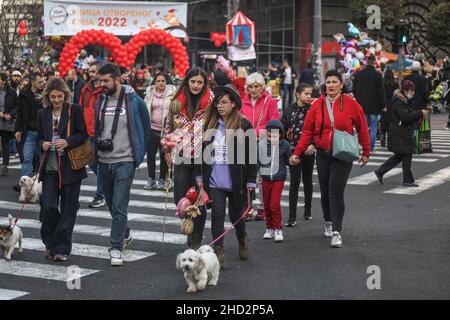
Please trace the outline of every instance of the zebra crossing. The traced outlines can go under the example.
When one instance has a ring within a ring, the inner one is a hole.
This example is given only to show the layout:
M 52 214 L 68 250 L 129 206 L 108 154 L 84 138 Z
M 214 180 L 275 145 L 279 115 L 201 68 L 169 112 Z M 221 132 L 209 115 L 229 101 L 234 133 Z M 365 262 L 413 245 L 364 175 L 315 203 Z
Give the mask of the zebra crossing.
M 143 163 L 144 170 L 138 172 L 132 186 L 128 217 L 129 222 L 132 226 L 132 235 L 135 242 L 123 252 L 123 258 L 126 263 L 123 268 L 128 264 L 146 259 L 150 260 L 162 252 L 163 223 L 165 225 L 164 242 L 168 245 L 174 245 L 180 251 L 184 249 L 186 237 L 179 232 L 180 219 L 174 216 L 173 192 L 168 193 L 167 213 L 164 213 L 166 192 L 156 190 L 144 190 L 143 186 L 148 182 L 144 179 L 146 163 Z M 77 217 L 78 221 L 74 229 L 74 241 L 71 256 L 84 259 L 77 260 L 78 272 L 77 277 L 92 277 L 110 269 L 108 248 L 110 232 L 110 214 L 106 208 L 92 209 L 86 207 L 91 200 L 96 188 L 94 179 L 91 174 L 89 179 L 82 184 L 80 196 L 80 209 Z M 73 275 L 68 272 L 71 262 L 59 264 L 43 259 L 44 246 L 39 237 L 40 222 L 38 218 L 39 206 L 31 203 L 25 207 L 25 215 L 19 219 L 19 226 L 24 230 L 23 252 L 19 253 L 16 247 L 12 262 L 0 257 L 0 277 L 17 277 L 48 282 L 61 282 L 73 280 Z M 420 187 L 416 188 L 395 187 L 381 192 L 388 194 L 412 195 L 429 190 L 442 184 L 450 182 L 450 167 L 434 169 L 436 164 L 450 156 L 450 132 L 435 129 L 432 133 L 433 153 L 414 156 L 412 166 L 425 166 L 430 173 L 416 180 Z M 387 149 L 380 146 L 377 141 L 377 147 L 370 160 L 371 166 L 354 170 L 348 182 L 349 186 L 369 186 L 378 181 L 373 172 L 374 166 L 380 165 L 392 155 Z M 0 200 L 0 225 L 7 224 L 7 213 L 17 215 L 20 207 L 16 201 Z M 16 299 L 32 294 L 32 289 L 10 288 L 0 288 L 0 300 Z M 281 200 L 282 208 L 286 211 L 289 205 L 289 181 L 286 181 Z M 398 166 L 384 176 L 385 182 L 394 177 L 402 183 L 398 176 L 403 172 Z M 314 173 L 314 199 L 320 199 L 317 181 L 317 173 L 315 168 Z M 19 160 L 11 159 L 11 174 L 20 168 Z M 205 235 L 209 236 L 211 223 L 208 218 L 205 227 Z M 303 206 L 303 190 L 300 189 L 298 208 Z M 34 258 L 30 261 L 27 256 L 34 253 Z M 96 261 L 96 269 L 89 261 Z M 87 237 L 90 241 L 79 241 Z M 256 199 L 255 204 L 260 202 Z

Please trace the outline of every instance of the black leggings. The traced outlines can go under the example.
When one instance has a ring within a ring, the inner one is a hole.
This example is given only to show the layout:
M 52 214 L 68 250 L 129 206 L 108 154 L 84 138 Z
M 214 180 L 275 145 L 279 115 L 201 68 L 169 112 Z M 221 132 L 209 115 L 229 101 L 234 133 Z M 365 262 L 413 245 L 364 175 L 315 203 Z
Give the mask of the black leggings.
M 217 189 L 211 188 L 209 196 L 213 200 L 212 204 L 211 223 L 211 228 L 213 240 L 220 236 L 224 231 L 224 227 L 226 212 L 226 198 L 230 199 L 229 200 L 229 216 L 230 220 L 233 224 L 239 219 L 242 214 L 243 208 L 240 210 L 235 210 L 236 206 L 235 200 L 233 196 L 233 192 L 229 192 Z M 236 234 L 239 238 L 243 238 L 245 235 L 245 222 L 242 218 L 235 226 Z M 215 245 L 222 246 L 224 238 L 219 239 Z
M 303 181 L 305 204 L 305 211 L 309 213 L 311 209 L 313 190 L 313 172 L 315 155 L 307 156 L 304 154 L 302 154 L 300 164 L 295 166 L 290 166 L 290 176 L 289 199 L 289 220 L 291 221 L 296 220 L 296 214 L 298 202 L 298 196 L 299 188 L 301 180 Z
M 147 159 L 148 177 L 155 181 L 156 175 L 155 173 L 156 169 L 156 154 L 159 149 L 160 161 L 160 169 L 159 180 L 166 180 L 167 170 L 167 164 L 164 158 L 164 154 L 160 143 L 161 139 L 161 131 L 151 130 L 151 135 L 150 142 L 148 145 L 147 155 Z
M 181 164 L 177 165 L 174 165 L 173 180 L 174 178 L 174 196 L 175 206 L 181 198 L 185 197 L 186 193 L 192 186 L 196 186 L 195 175 L 196 173 L 194 164 Z M 201 234 L 202 236 L 206 220 L 206 206 L 200 207 L 201 215 L 193 220 L 194 224 L 194 228 L 193 233 Z
M 347 163 L 331 157 L 327 151 L 317 150 L 317 168 L 321 194 L 321 202 L 324 220 L 328 222 L 332 221 L 332 230 L 335 231 L 341 232 L 342 228 L 342 223 L 345 210 L 344 193 L 345 189 L 352 167 L 352 163 Z

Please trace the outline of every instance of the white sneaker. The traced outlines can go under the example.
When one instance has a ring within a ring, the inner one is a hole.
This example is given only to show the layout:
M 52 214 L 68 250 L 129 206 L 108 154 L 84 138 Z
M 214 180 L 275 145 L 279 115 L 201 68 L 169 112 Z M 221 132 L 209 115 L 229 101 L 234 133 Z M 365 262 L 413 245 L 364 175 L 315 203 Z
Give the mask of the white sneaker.
M 281 229 L 278 229 L 274 231 L 274 239 L 276 242 L 280 242 L 284 240 L 283 236 L 282 231 Z
M 331 243 L 331 247 L 339 248 L 342 247 L 342 238 L 339 232 L 335 231 L 334 231 L 332 235 Z
M 324 235 L 327 237 L 332 237 L 333 234 L 332 229 L 332 222 L 325 222 L 324 225 Z
M 110 252 L 111 262 L 111 266 L 121 266 L 123 265 L 123 261 L 121 256 L 121 252 L 118 250 L 111 250 Z
M 263 237 L 263 239 L 273 239 L 274 237 L 274 230 L 272 229 L 266 229 L 265 233 Z

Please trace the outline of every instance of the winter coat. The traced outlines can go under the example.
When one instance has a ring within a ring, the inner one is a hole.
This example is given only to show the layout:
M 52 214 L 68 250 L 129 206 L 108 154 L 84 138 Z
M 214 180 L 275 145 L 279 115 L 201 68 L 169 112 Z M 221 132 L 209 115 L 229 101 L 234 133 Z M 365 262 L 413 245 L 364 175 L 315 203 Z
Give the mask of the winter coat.
M 68 155 L 69 150 L 82 144 L 88 137 L 81 107 L 75 104 L 72 104 L 71 109 L 71 136 L 67 136 L 68 131 L 69 107 L 69 103 L 64 103 L 61 112 L 58 130 L 61 139 L 65 139 L 68 143 L 68 147 L 64 149 L 64 154 L 60 158 L 60 175 L 59 177 L 61 185 L 76 183 L 87 177 L 86 169 L 74 170 L 71 167 Z M 48 107 L 38 111 L 37 121 L 38 129 L 37 127 L 38 143 L 39 147 L 42 151 L 42 144 L 46 141 L 52 141 L 53 129 L 52 107 Z M 45 165 L 49 151 L 45 153 L 45 157 L 39 177 L 39 181 L 42 181 L 46 173 Z
M 392 120 L 390 124 L 388 142 L 388 150 L 396 154 L 413 154 L 415 151 L 414 128 L 418 120 L 422 118 L 423 114 L 420 110 L 415 110 L 413 106 L 414 102 L 412 100 L 408 100 L 399 90 L 396 90 L 393 97 L 392 116 Z
M 414 103 L 414 108 L 417 110 L 425 109 L 427 107 L 429 90 L 428 88 L 427 79 L 416 70 L 409 75 L 404 78 L 404 80 L 408 80 L 413 82 L 415 86 Z
M 128 124 L 128 128 L 131 144 L 133 150 L 134 162 L 136 169 L 142 163 L 149 143 L 150 125 L 148 111 L 144 101 L 140 98 L 131 86 L 125 86 L 125 104 Z M 106 99 L 106 95 L 102 95 L 96 102 L 94 107 L 95 113 L 95 119 L 99 119 L 101 111 Z M 96 152 L 97 154 L 98 139 L 100 135 L 100 130 L 99 121 L 95 121 L 95 129 L 96 133 L 95 140 Z
M 176 92 L 176 87 L 172 85 L 167 85 L 165 95 L 163 101 L 163 113 L 161 127 L 164 128 L 164 123 L 169 113 L 170 106 L 173 98 Z M 144 100 L 147 106 L 148 112 L 149 112 L 150 122 L 151 124 L 152 104 L 155 87 L 155 85 L 151 86 L 147 87 L 145 96 Z M 164 130 L 162 130 L 161 135 L 163 131 Z
M 290 144 L 283 138 L 284 134 L 284 127 L 280 120 L 272 120 L 268 123 L 274 128 L 278 128 L 280 132 L 280 139 L 278 144 L 272 144 L 266 136 L 258 142 L 258 165 L 260 169 L 261 177 L 263 180 L 274 181 L 287 180 L 287 168 L 291 154 L 292 154 Z
M 22 91 L 20 91 L 18 103 L 17 107 L 17 111 L 15 127 L 15 132 L 21 132 L 25 135 L 27 130 L 37 130 L 37 117 L 38 111 L 43 108 L 41 98 L 43 93 L 34 93 L 31 88 L 31 84 Z M 22 139 L 24 140 L 24 136 Z
M 256 158 L 251 156 L 252 153 L 257 151 L 252 149 L 250 137 L 246 137 L 244 141 L 239 142 L 238 135 L 233 138 L 234 141 L 228 143 L 229 149 L 232 145 L 234 148 L 234 159 L 229 159 L 233 164 L 229 165 L 231 176 L 233 197 L 235 201 L 235 206 L 234 210 L 238 211 L 245 207 L 247 200 L 247 187 L 256 185 L 257 167 L 256 162 Z M 213 166 L 202 161 L 201 172 L 196 171 L 196 176 L 201 176 L 204 184 L 205 191 L 209 194 L 210 188 L 210 180 L 212 173 Z M 241 127 L 244 132 L 253 129 L 249 121 L 242 116 Z M 203 151 L 214 142 L 214 136 L 212 139 L 203 143 Z M 240 161 L 239 155 L 242 155 L 242 151 L 245 155 L 244 161 Z
M 365 114 L 376 115 L 381 114 L 383 109 L 387 106 L 385 90 L 384 85 L 384 81 L 381 74 L 372 66 L 368 65 L 365 69 L 356 73 L 353 83 L 353 92 L 357 101 L 363 108 Z
M 241 114 L 249 120 L 256 132 L 257 137 L 259 138 L 261 134 L 265 131 L 265 127 L 270 120 L 279 120 L 280 116 L 277 103 L 269 94 L 266 90 L 263 90 L 254 107 L 251 101 L 251 97 L 249 93 L 245 94 L 242 100 Z
M 81 92 L 80 100 L 80 104 L 83 110 L 84 117 L 88 134 L 91 137 L 95 136 L 94 121 L 94 108 L 95 100 L 98 99 L 103 90 L 102 86 L 95 87 L 93 81 L 89 81 L 83 88 Z

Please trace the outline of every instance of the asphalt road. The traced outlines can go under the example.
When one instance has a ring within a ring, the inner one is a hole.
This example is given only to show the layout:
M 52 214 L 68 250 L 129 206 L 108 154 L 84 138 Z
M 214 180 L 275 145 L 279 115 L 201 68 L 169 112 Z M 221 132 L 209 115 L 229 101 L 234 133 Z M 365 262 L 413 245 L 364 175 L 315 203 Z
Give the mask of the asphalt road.
M 417 182 L 422 186 L 413 194 L 403 194 L 405 189 L 401 185 L 401 172 L 386 178 L 384 185 L 380 185 L 372 173 L 376 166 L 361 168 L 355 165 L 345 192 L 346 206 L 343 228 L 343 247 L 339 249 L 330 248 L 330 239 L 323 236 L 319 191 L 316 174 L 314 189 L 317 195 L 313 200 L 313 221 L 299 220 L 296 227 L 283 229 L 285 240 L 281 243 L 261 239 L 265 228 L 264 221 L 253 221 L 246 223 L 250 240 L 251 258 L 244 262 L 239 260 L 234 231 L 227 235 L 225 243 L 226 257 L 230 265 L 229 269 L 221 272 L 218 286 L 195 294 L 186 293 L 187 286 L 182 273 L 175 268 L 175 258 L 185 247 L 172 209 L 168 210 L 168 223 L 165 228 L 167 242 L 162 246 L 161 240 L 164 199 L 161 193 L 143 190 L 143 182 L 146 178 L 146 168 L 136 173 L 129 211 L 134 218 L 130 223 L 135 240 L 130 246 L 129 261 L 122 267 L 110 267 L 108 255 L 110 219 L 107 209 L 88 210 L 87 205 L 92 195 L 95 182 L 93 174 L 83 183 L 81 206 L 73 239 L 77 249 L 68 262 L 57 264 L 44 259 L 40 245 L 37 206 L 28 206 L 19 223 L 24 232 L 24 251 L 20 253 L 16 250 L 11 263 L 0 257 L 0 299 L 178 299 L 186 301 L 197 299 L 203 300 L 370 299 L 450 299 L 450 208 L 450 133 L 441 129 L 448 115 L 434 115 L 432 121 L 435 153 L 414 157 L 413 170 Z M 18 181 L 20 171 L 18 163 L 13 163 L 8 177 L 0 177 L 0 224 L 5 224 L 7 213 L 18 214 L 18 195 L 10 187 Z M 67 289 L 68 266 L 78 266 L 85 275 L 80 278 L 81 289 Z M 370 162 L 381 163 L 389 156 L 385 149 L 379 149 Z M 206 228 L 204 243 L 211 241 L 210 229 Z M 284 222 L 287 217 L 287 205 L 283 210 Z M 380 288 L 369 289 L 367 283 L 375 285 Z M 281 200 L 288 201 L 287 192 Z M 297 213 L 302 216 L 302 208 Z

